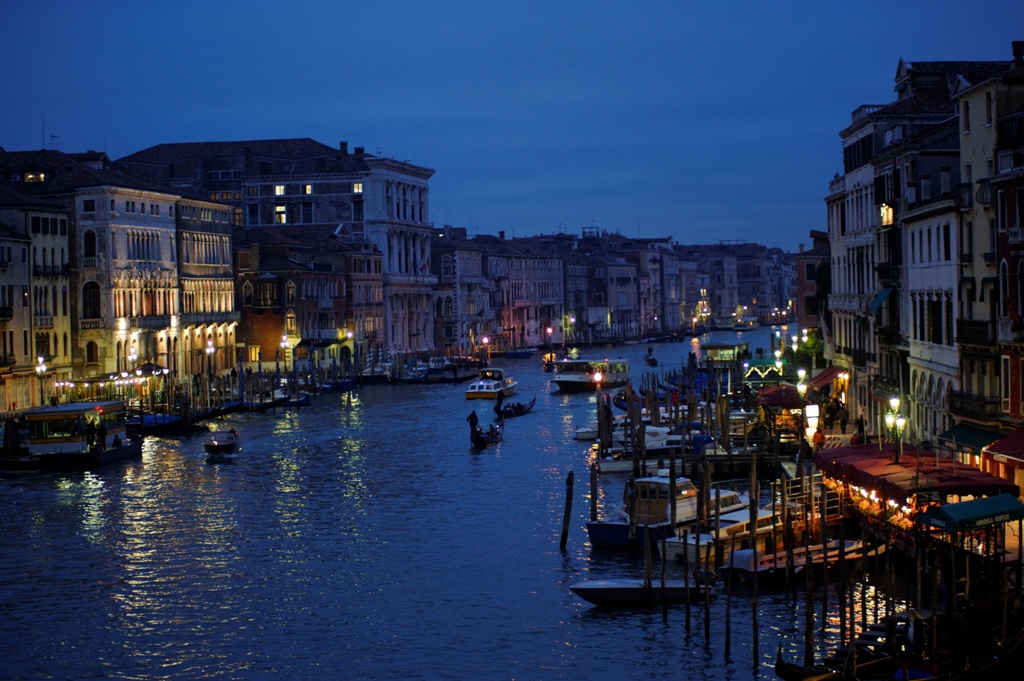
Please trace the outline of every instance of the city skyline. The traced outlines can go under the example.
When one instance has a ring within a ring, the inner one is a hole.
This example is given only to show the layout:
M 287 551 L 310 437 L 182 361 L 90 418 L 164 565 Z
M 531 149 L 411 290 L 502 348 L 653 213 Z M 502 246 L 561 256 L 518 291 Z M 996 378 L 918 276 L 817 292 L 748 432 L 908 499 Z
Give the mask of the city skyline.
M 10 68 L 7 96 L 0 106 L 0 147 L 10 150 L 53 148 L 68 152 L 103 150 L 115 159 L 159 143 L 308 137 L 333 146 L 344 140 L 372 153 L 431 167 L 430 222 L 466 228 L 470 234 L 534 235 L 595 226 L 631 237 L 672 237 L 682 244 L 745 239 L 795 252 L 813 230 L 826 230 L 825 198 L 829 179 L 842 170 L 839 134 L 858 105 L 892 102 L 891 80 L 901 57 L 911 61 L 1007 60 L 1024 12 L 1016 2 L 991 2 L 983 20 L 964 22 L 964 6 L 945 1 L 926 5 L 866 3 L 840 10 L 808 5 L 699 7 L 658 2 L 641 13 L 599 1 L 581 15 L 572 7 L 524 3 L 509 7 L 457 3 L 451 6 L 314 4 L 304 13 L 284 14 L 268 3 L 220 4 L 184 3 L 173 17 L 158 5 L 109 2 L 98 9 L 67 2 L 8 7 L 10 38 L 0 50 Z

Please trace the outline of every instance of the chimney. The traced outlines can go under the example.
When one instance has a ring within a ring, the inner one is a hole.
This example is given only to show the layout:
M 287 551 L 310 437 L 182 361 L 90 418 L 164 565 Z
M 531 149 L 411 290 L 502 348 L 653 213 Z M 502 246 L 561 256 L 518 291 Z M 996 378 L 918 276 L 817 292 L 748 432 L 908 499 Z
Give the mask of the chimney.
M 364 155 L 365 153 L 365 148 L 363 147 L 355 147 L 353 152 L 357 155 Z
M 347 155 L 348 153 L 348 142 L 346 141 L 340 141 L 339 146 L 341 153 Z
M 498 235 L 500 240 L 505 240 L 505 231 L 503 230 L 499 230 Z
M 799 253 L 803 253 L 804 251 L 804 246 L 801 242 L 801 244 L 799 244 Z
M 1011 44 L 1012 46 L 1013 59 L 1012 70 L 1019 70 L 1024 69 L 1024 41 L 1013 41 Z

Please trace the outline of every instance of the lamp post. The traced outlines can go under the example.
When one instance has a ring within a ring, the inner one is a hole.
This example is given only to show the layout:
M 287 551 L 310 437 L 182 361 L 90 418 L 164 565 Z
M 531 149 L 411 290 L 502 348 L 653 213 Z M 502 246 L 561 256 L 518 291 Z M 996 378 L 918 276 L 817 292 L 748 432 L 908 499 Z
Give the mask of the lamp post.
M 895 452 L 895 463 L 898 464 L 902 455 L 903 443 L 902 435 L 904 431 L 906 421 L 900 412 L 900 398 L 894 395 L 890 400 L 890 410 L 885 416 L 885 423 L 896 445 Z
M 806 415 L 806 402 L 805 398 L 807 389 L 807 385 L 804 379 L 806 372 L 802 367 L 798 371 L 799 381 L 797 385 L 797 391 L 799 395 L 801 407 L 801 424 L 800 428 L 801 436 L 801 440 L 806 439 L 807 424 Z
M 46 365 L 44 361 L 44 357 L 41 355 L 37 357 L 37 364 L 35 368 L 38 377 L 39 389 L 39 405 L 44 407 L 44 396 L 43 381 L 45 373 L 47 369 Z
M 212 339 L 209 339 L 207 343 L 205 350 L 207 357 L 207 363 L 208 385 L 207 396 L 208 404 L 212 404 L 213 374 L 213 357 L 215 349 Z
M 550 350 L 552 343 L 553 327 L 549 326 L 546 328 L 547 338 L 547 346 Z M 564 333 L 563 336 L 564 338 Z

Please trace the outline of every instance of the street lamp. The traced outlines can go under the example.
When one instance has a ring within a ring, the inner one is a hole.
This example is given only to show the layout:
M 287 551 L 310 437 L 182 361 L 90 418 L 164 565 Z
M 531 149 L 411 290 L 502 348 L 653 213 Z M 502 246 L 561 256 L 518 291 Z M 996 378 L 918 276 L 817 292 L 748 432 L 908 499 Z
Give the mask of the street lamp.
M 553 329 L 550 325 L 546 328 L 547 338 L 547 344 L 548 348 L 550 348 L 552 339 Z
M 134 369 L 136 361 L 137 361 L 138 357 L 135 344 L 133 343 L 130 350 L 129 354 L 127 358 L 131 364 L 131 367 Z
M 902 436 L 906 423 L 905 419 L 900 412 L 900 398 L 895 395 L 890 399 L 890 410 L 885 416 L 885 422 L 888 429 L 896 444 L 895 453 L 895 463 L 899 464 L 903 446 L 903 440 Z
M 287 335 L 282 335 L 281 345 L 283 358 L 285 365 L 285 372 L 287 375 L 288 367 L 288 349 L 290 345 Z
M 35 368 L 38 378 L 40 399 L 39 402 L 40 406 L 44 406 L 43 378 L 47 369 L 46 365 L 44 361 L 44 358 L 41 354 L 37 359 L 37 364 Z
M 798 371 L 799 381 L 797 385 L 797 391 L 800 399 L 801 409 L 801 425 L 800 429 L 801 435 L 801 439 L 806 439 L 807 424 L 806 413 L 806 402 L 805 398 L 808 386 L 804 380 L 806 373 L 805 369 L 801 368 Z

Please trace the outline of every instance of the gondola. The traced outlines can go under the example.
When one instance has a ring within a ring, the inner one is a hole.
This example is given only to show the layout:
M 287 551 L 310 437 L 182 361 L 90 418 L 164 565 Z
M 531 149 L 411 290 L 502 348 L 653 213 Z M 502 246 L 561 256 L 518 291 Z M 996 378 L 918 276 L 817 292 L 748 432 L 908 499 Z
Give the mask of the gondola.
M 501 408 L 502 418 L 506 418 L 522 416 L 530 412 L 534 407 L 536 400 L 536 395 L 530 401 L 525 403 L 517 402 L 505 403 Z
M 471 428 L 471 441 L 474 448 L 479 449 L 483 449 L 501 442 L 503 438 L 503 425 L 500 423 L 494 423 L 487 429 L 480 427 Z

